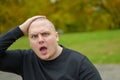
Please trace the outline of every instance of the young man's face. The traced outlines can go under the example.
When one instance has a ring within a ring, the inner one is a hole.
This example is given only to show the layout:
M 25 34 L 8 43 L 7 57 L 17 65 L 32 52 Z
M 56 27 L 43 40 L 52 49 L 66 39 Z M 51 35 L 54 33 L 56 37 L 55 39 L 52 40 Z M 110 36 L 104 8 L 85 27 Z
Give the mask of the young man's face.
M 44 60 L 50 60 L 54 59 L 57 55 L 58 49 L 58 42 L 57 44 L 58 40 L 58 34 L 53 28 L 52 26 L 51 28 L 51 24 L 47 21 L 35 21 L 30 25 L 29 32 L 29 39 L 31 48 L 32 48 L 38 57 Z

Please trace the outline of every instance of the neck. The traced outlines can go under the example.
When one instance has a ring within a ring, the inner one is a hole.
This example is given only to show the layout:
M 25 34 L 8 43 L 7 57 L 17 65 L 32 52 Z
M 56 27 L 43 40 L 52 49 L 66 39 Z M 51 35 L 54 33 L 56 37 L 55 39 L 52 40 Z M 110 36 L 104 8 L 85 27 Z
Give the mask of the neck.
M 51 60 L 53 60 L 59 56 L 60 56 L 60 55 L 62 52 L 63 48 L 62 47 L 58 45 L 57 49 L 55 53 L 56 54 L 52 54 L 55 56 L 50 59 Z
M 54 59 L 58 57 L 62 52 L 63 48 L 62 47 L 58 45 L 55 57 L 54 58 Z

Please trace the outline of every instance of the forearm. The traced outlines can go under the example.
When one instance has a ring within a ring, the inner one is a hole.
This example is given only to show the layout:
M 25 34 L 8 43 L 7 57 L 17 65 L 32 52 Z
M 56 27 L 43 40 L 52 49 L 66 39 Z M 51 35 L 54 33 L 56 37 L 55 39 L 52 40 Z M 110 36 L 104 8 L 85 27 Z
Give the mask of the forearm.
M 45 18 L 45 16 L 35 16 L 33 17 L 28 19 L 18 27 L 11 30 L 2 35 L 0 35 L 0 53 L 3 53 L 8 47 L 20 37 L 24 35 L 22 34 L 28 34 L 28 30 L 31 23 L 35 20 L 39 18 Z M 0 54 L 0 55 L 1 55 L 2 54 Z
M 20 53 L 22 52 L 18 51 L 14 51 L 16 50 L 12 51 L 8 51 L 7 48 L 19 38 L 22 36 L 23 36 L 23 32 L 21 31 L 19 27 L 17 27 L 1 35 L 0 36 L 0 70 L 5 71 L 17 73 L 19 74 L 20 73 L 20 69 L 21 69 L 20 65 L 22 65 L 21 60 L 22 62 L 22 57 Z
M 1 35 L 0 36 L 0 53 L 2 53 L 14 42 L 19 38 L 22 36 L 23 36 L 23 32 L 18 28 L 20 27 L 17 27 Z

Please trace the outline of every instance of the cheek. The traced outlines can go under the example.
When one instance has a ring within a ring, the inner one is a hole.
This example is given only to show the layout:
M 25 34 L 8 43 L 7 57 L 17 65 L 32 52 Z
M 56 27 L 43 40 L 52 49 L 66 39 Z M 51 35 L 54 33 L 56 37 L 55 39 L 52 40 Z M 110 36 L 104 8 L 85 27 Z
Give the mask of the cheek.
M 47 40 L 48 44 L 49 44 L 53 45 L 57 43 L 57 38 L 56 37 L 52 37 Z
M 30 47 L 33 48 L 36 46 L 36 42 L 31 40 L 28 42 L 30 43 Z

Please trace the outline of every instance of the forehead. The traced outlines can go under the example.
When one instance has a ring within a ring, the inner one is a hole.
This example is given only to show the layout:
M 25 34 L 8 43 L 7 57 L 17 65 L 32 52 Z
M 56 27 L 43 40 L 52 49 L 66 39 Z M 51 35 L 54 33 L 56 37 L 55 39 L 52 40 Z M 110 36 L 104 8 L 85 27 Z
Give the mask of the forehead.
M 33 32 L 42 30 L 43 31 L 55 31 L 53 24 L 47 20 L 37 20 L 33 22 L 32 22 L 29 28 L 29 32 Z

